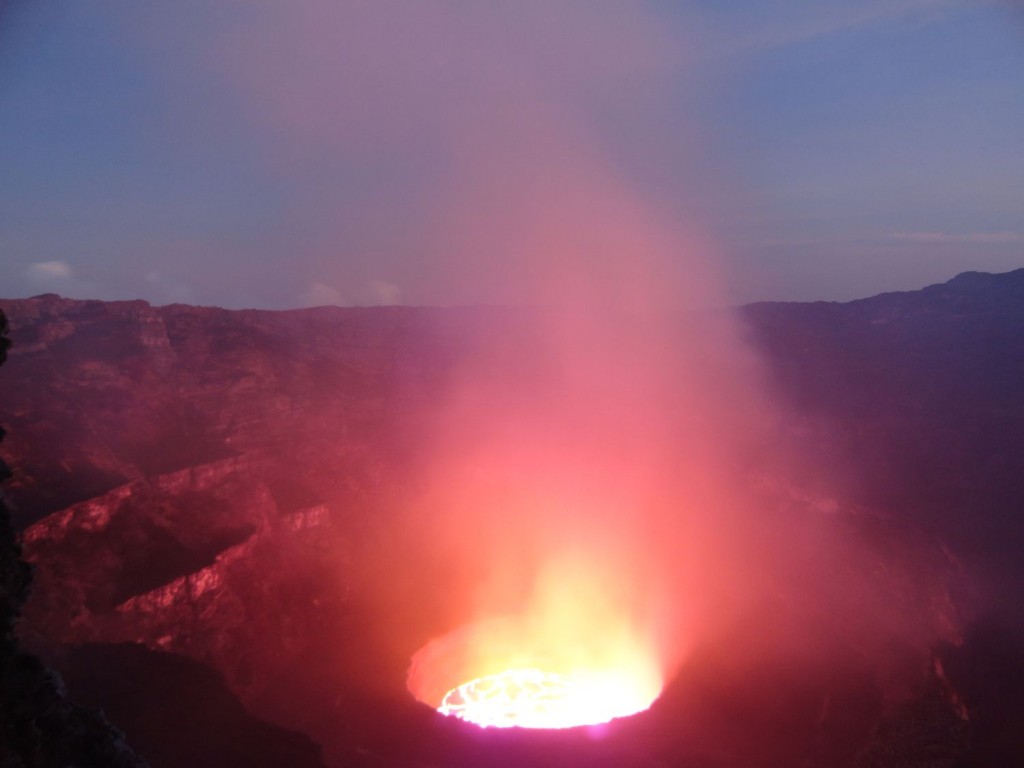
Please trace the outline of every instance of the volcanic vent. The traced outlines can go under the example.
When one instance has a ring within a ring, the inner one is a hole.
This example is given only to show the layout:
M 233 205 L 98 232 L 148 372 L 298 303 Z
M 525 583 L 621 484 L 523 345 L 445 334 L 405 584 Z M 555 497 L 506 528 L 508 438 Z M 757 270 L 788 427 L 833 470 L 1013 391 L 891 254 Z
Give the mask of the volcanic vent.
M 685 654 L 693 636 L 690 614 L 705 597 L 717 566 L 706 563 L 718 526 L 710 524 L 721 510 L 732 508 L 726 458 L 737 440 L 731 427 L 755 399 L 745 390 L 745 361 L 719 360 L 732 328 L 704 326 L 702 336 L 689 340 L 685 366 L 680 357 L 680 335 L 644 318 L 577 309 L 522 314 L 467 354 L 421 440 L 430 447 L 410 495 L 404 562 L 409 571 L 393 581 L 415 585 L 411 594 L 389 601 L 398 606 L 436 604 L 415 647 L 433 637 L 414 654 L 406 685 L 417 700 L 441 712 L 486 727 L 566 728 L 601 723 L 648 709 Z M 686 403 L 669 408 L 677 392 L 687 392 Z
M 623 643 L 604 634 L 552 634 L 549 624 L 539 617 L 505 617 L 465 626 L 428 643 L 414 656 L 408 679 L 409 690 L 417 699 L 443 713 L 484 727 L 565 728 L 598 724 L 646 710 L 661 691 L 661 678 L 656 666 L 639 644 Z

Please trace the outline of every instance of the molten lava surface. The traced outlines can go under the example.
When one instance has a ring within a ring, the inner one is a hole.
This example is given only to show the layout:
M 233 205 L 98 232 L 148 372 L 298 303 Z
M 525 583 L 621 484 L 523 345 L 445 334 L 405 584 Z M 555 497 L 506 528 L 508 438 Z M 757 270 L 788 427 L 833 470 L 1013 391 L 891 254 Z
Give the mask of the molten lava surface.
M 454 716 L 483 727 L 513 727 L 555 729 L 603 723 L 615 718 L 633 714 L 648 708 L 653 698 L 620 676 L 598 675 L 565 675 L 528 668 L 509 670 L 475 679 L 458 686 L 445 695 L 438 709 L 442 714 Z

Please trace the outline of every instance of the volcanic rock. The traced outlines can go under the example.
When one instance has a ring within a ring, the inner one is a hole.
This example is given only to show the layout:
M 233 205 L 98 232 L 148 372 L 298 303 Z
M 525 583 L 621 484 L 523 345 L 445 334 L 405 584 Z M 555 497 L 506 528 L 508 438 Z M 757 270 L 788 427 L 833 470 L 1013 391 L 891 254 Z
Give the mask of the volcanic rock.
M 99 707 L 131 734 L 133 742 L 146 754 L 155 768 L 222 768 L 226 766 L 245 766 L 249 768 L 323 768 L 319 747 L 303 735 L 267 724 L 250 716 L 216 673 L 204 665 L 178 655 L 151 651 L 138 644 L 86 645 L 72 647 L 62 662 L 68 686 L 81 693 L 84 704 Z
M 20 610 L 28 594 L 31 573 L 26 563 L 20 559 L 21 551 L 11 527 L 9 510 L 5 498 L 0 493 L 0 764 L 6 768 L 42 768 L 52 766 L 77 765 L 86 768 L 147 768 L 147 764 L 128 747 L 121 732 L 107 721 L 101 712 L 85 708 L 70 701 L 60 676 L 35 657 L 21 650 L 14 633 Z M 6 316 L 0 310 L 0 366 L 5 361 L 8 345 Z M 3 479 L 8 474 L 3 466 Z
M 37 593 L 27 608 L 31 631 L 41 645 L 130 642 L 185 655 L 216 669 L 249 710 L 325 743 L 329 762 L 376 758 L 384 764 L 413 765 L 431 753 L 439 764 L 499 764 L 398 695 L 411 644 L 386 647 L 373 627 L 373 578 L 359 563 L 378 561 L 395 534 L 405 487 L 435 405 L 465 351 L 515 315 L 510 309 L 329 308 L 276 312 L 71 300 L 50 295 L 5 303 L 18 345 L 0 383 L 0 418 L 13 429 L 4 454 L 17 475 L 10 489 L 28 556 L 39 572 Z M 1019 510 L 1024 486 L 1024 269 L 1004 275 L 964 274 L 940 286 L 846 303 L 754 304 L 740 311 L 780 402 L 786 405 L 779 428 L 818 459 L 821 481 L 768 467 L 745 492 L 790 522 L 865 542 L 869 561 L 835 565 L 853 594 L 876 594 L 905 613 L 883 642 L 876 634 L 831 638 L 845 662 L 841 672 L 723 667 L 712 650 L 700 657 L 717 673 L 700 705 L 691 699 L 703 679 L 694 666 L 688 691 L 667 690 L 651 724 L 620 727 L 648 747 L 588 757 L 593 765 L 671 763 L 679 753 L 710 765 L 879 765 L 894 745 L 955 757 L 982 736 L 964 718 L 987 695 L 960 696 L 986 674 L 966 663 L 948 678 L 936 672 L 934 641 L 974 659 L 969 623 L 982 612 L 1009 613 L 1002 601 L 978 602 L 979 583 L 997 596 L 1024 582 L 1018 556 L 1024 536 Z M 761 740 L 722 736 L 716 752 L 674 733 L 682 711 L 711 733 L 738 716 Z M 772 623 L 798 610 L 781 586 L 765 583 L 762 643 L 772 643 Z M 427 640 L 426 607 L 410 604 L 406 632 Z M 828 635 L 829 606 L 800 619 Z M 764 690 L 777 691 L 774 710 L 762 709 Z M 408 732 L 404 744 L 393 736 L 397 722 Z

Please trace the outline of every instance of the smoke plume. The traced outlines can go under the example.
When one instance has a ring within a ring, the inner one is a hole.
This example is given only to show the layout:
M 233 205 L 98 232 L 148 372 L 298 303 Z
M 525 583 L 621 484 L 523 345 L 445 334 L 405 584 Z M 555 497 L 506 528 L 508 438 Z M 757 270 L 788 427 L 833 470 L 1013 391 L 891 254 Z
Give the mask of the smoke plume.
M 687 66 L 686 55 L 661 36 L 655 11 L 641 4 L 515 2 L 345 3 L 306 0 L 294 4 L 247 3 L 250 20 L 233 28 L 216 55 L 223 72 L 246 96 L 247 109 L 275 138 L 271 161 L 288 174 L 324 165 L 349 180 L 309 206 L 336 212 L 338 228 L 320 236 L 316 281 L 343 295 L 342 281 L 331 277 L 334 261 L 364 264 L 364 282 L 391 285 L 406 298 L 444 294 L 461 303 L 503 305 L 465 315 L 479 324 L 420 436 L 424 450 L 405 513 L 405 538 L 378 564 L 382 612 L 395 611 L 386 631 L 424 625 L 437 633 L 519 615 L 547 647 L 572 646 L 577 664 L 627 647 L 663 681 L 672 677 L 691 649 L 762 613 L 769 597 L 788 608 L 779 630 L 797 655 L 815 646 L 817 637 L 802 617 L 827 614 L 844 630 L 892 625 L 897 610 L 871 586 L 849 576 L 870 567 L 868 554 L 827 527 L 755 506 L 751 478 L 791 453 L 773 430 L 779 415 L 725 294 L 715 244 L 697 217 L 656 205 L 625 162 L 614 137 L 596 130 L 593 115 L 638 106 L 665 72 Z M 684 132 L 672 140 L 693 157 L 701 150 Z M 792 462 L 789 476 L 813 471 L 813 463 Z M 703 176 L 692 185 L 712 190 L 717 181 Z M 587 642 L 598 635 L 609 641 L 593 648 Z

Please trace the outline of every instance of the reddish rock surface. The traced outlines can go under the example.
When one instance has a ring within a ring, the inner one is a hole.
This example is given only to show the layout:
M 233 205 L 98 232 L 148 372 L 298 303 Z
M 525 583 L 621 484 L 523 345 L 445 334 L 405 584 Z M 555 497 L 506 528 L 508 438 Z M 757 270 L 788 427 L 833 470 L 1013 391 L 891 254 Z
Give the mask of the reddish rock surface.
M 269 312 L 43 298 L 0 302 L 11 319 L 15 346 L 0 379 L 0 419 L 11 433 L 3 454 L 16 472 L 9 491 L 37 579 L 26 633 L 41 645 L 130 642 L 191 657 L 217 670 L 251 711 L 314 736 L 336 765 L 359 758 L 389 764 L 489 764 L 487 754 L 402 697 L 403 663 L 431 628 L 418 622 L 427 611 L 411 606 L 406 634 L 388 648 L 375 625 L 371 564 L 383 569 L 400 507 L 432 408 L 462 351 L 509 315 L 498 310 L 339 309 Z M 849 667 L 839 672 L 753 669 L 725 688 L 694 672 L 686 691 L 667 691 L 652 724 L 622 726 L 622 743 L 602 756 L 590 749 L 583 765 L 644 765 L 688 753 L 694 765 L 884 765 L 893 741 L 918 739 L 922 719 L 934 724 L 918 751 L 941 747 L 944 761 L 965 753 L 964 701 L 942 667 L 940 641 L 956 645 L 977 606 L 963 576 L 1009 579 L 1007 569 L 981 574 L 976 564 L 986 557 L 1001 565 L 1024 528 L 1007 512 L 1024 455 L 1024 413 L 1013 393 L 1024 389 L 1024 271 L 988 280 L 962 276 L 941 287 L 840 305 L 756 305 L 743 311 L 789 412 L 782 427 L 812 447 L 842 444 L 862 468 L 846 499 L 825 495 L 782 476 L 751 477 L 749 493 L 775 513 L 870 543 L 871 562 L 836 566 L 862 593 L 881 592 L 906 612 L 906 631 L 895 629 L 890 648 L 865 650 L 855 637 L 835 638 Z M 706 732 L 690 742 L 662 723 L 678 723 L 681 711 Z M 765 615 L 786 616 L 788 596 L 767 586 Z M 539 761 L 533 744 L 506 744 L 509 760 Z M 756 703 L 767 688 L 777 689 L 774 715 Z M 956 537 L 971 517 L 984 521 L 977 536 Z M 749 737 L 728 737 L 730 721 L 749 731 Z M 712 671 L 721 661 L 710 648 L 702 658 Z M 707 736 L 725 728 L 711 753 Z M 827 625 L 827 607 L 811 621 Z

